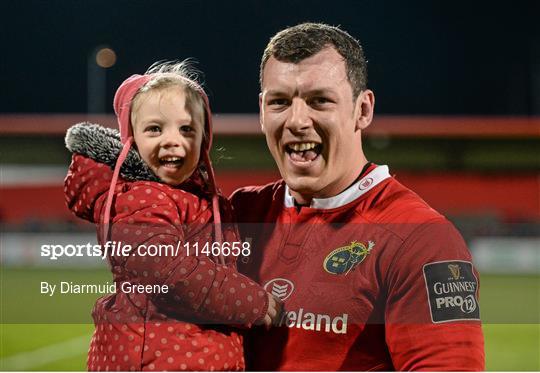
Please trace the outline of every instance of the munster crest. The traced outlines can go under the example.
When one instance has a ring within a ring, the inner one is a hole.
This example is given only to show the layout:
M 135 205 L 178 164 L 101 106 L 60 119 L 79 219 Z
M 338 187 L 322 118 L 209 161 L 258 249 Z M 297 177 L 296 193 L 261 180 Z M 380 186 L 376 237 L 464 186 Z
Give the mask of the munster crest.
M 344 274 L 346 275 L 365 259 L 366 257 L 371 251 L 375 245 L 374 242 L 370 241 L 366 244 L 358 241 L 352 241 L 349 245 L 337 248 L 327 255 L 324 261 L 323 266 L 326 272 L 337 275 Z

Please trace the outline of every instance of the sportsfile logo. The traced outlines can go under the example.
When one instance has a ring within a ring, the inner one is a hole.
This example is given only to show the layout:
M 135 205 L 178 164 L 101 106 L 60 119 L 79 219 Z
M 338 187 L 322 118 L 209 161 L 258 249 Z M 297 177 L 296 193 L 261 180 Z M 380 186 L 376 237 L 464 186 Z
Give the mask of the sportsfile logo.
M 473 271 L 472 263 L 463 261 L 446 261 L 426 264 L 423 269 L 427 290 L 432 321 L 435 323 L 458 320 L 479 319 L 479 310 L 476 295 L 478 283 Z
M 294 290 L 294 284 L 290 280 L 283 278 L 276 278 L 269 281 L 264 285 L 264 289 L 282 301 L 283 301 L 290 297 Z

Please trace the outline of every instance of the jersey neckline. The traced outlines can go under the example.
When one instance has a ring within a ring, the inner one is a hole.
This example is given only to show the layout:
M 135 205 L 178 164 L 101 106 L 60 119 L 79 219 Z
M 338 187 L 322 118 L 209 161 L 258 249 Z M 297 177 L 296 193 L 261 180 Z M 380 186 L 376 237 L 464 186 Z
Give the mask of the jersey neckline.
M 390 177 L 389 168 L 385 165 L 379 165 L 355 183 L 338 195 L 326 198 L 313 198 L 309 207 L 316 209 L 331 209 L 343 206 L 355 200 L 365 194 L 386 179 Z M 285 184 L 284 205 L 287 208 L 295 207 L 295 201 L 290 192 L 289 186 Z

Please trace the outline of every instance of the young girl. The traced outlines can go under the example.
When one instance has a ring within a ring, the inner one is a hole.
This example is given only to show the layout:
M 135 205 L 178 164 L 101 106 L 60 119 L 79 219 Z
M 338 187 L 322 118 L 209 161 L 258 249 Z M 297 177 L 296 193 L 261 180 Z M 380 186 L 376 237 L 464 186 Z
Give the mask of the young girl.
M 66 143 L 73 156 L 64 189 L 68 206 L 78 216 L 97 224 L 100 243 L 104 249 L 109 241 L 107 255 L 116 286 L 116 293 L 98 299 L 92 313 L 96 327 L 89 351 L 88 370 L 241 370 L 245 368 L 241 338 L 234 329 L 216 324 L 269 324 L 279 316 L 274 298 L 261 287 L 235 271 L 235 260 L 241 248 L 249 252 L 239 241 L 234 224 L 222 230 L 221 219 L 231 222 L 229 205 L 218 196 L 209 155 L 212 134 L 211 115 L 206 94 L 190 75 L 185 63 L 168 64 L 152 67 L 146 74 L 132 76 L 122 83 L 115 95 L 114 106 L 119 125 L 119 132 L 96 125 L 78 123 L 67 132 Z M 213 244 L 215 248 L 223 247 L 236 245 L 237 250 L 211 250 Z M 215 256 L 202 254 L 205 244 Z

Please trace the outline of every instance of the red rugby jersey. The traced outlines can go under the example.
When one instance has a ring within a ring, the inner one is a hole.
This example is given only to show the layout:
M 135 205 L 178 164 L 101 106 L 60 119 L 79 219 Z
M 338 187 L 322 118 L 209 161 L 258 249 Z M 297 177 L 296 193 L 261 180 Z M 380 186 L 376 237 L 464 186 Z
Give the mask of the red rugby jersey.
M 240 262 L 240 269 L 284 301 L 286 312 L 280 326 L 267 331 L 259 329 L 251 333 L 246 343 L 248 369 L 261 370 L 484 370 L 484 345 L 479 316 L 478 297 L 478 276 L 465 243 L 453 225 L 431 208 L 418 196 L 391 177 L 385 165 L 373 168 L 357 182 L 337 196 L 325 199 L 314 199 L 309 207 L 296 208 L 285 183 L 280 181 L 260 187 L 249 187 L 238 190 L 231 197 L 243 237 L 252 243 L 252 255 Z

